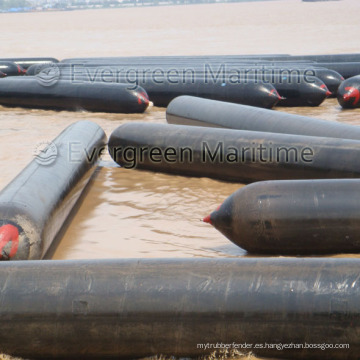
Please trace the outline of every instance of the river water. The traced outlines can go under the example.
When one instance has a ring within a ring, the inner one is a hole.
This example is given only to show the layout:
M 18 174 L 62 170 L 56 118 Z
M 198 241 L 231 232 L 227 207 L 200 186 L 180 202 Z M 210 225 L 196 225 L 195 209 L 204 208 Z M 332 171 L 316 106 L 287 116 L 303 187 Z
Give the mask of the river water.
M 360 0 L 308 3 L 303 3 L 299 0 L 284 1 L 173 6 L 16 14 L 0 14 L 0 57 L 52 56 L 57 58 L 95 56 L 174 55 L 282 53 L 303 54 L 359 52 Z M 213 228 L 199 221 L 241 185 L 202 178 L 188 178 L 119 168 L 109 156 L 105 156 L 94 180 L 78 211 L 69 224 L 61 240 L 47 258 L 61 259 L 152 257 L 236 257 L 245 255 L 244 251 L 231 243 Z M 50 141 L 72 122 L 85 119 L 97 122 L 109 136 L 116 127 L 128 121 L 165 122 L 165 109 L 152 107 L 143 114 L 132 115 L 38 110 L 8 109 L 0 106 L 0 187 L 5 186 L 33 157 L 37 144 L 44 141 Z M 342 111 L 335 99 L 329 99 L 317 108 L 282 108 L 277 110 L 360 125 L 360 110 Z

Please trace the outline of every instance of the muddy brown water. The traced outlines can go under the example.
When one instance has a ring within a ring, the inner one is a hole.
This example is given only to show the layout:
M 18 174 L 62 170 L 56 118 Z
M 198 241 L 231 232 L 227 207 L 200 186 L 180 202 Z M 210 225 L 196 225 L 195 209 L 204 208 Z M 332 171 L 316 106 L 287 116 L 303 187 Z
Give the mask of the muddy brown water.
M 0 57 L 53 56 L 58 58 L 94 56 L 172 55 L 283 53 L 302 54 L 359 52 L 358 42 L 360 2 L 356 0 L 346 0 L 335 2 L 303 3 L 299 0 L 267 2 L 216 4 L 74 11 L 15 14 L 0 14 Z M 238 257 L 247 255 L 210 226 L 199 221 L 241 185 L 203 178 L 180 177 L 141 171 L 121 169 L 106 155 L 102 160 L 96 177 L 58 244 L 49 257 L 55 259 L 158 257 Z M 165 122 L 165 109 L 152 107 L 143 114 L 136 115 L 34 110 L 0 107 L 0 187 L 4 186 L 31 160 L 38 143 L 50 141 L 69 124 L 84 119 L 96 121 L 109 136 L 116 127 L 128 121 Z M 360 110 L 343 111 L 335 99 L 329 99 L 317 108 L 280 108 L 276 110 L 358 125 L 360 124 Z

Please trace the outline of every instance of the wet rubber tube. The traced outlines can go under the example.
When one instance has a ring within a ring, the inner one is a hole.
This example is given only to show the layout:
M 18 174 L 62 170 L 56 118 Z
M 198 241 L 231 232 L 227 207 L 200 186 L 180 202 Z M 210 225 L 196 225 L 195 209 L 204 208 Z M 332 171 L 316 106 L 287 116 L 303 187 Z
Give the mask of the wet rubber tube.
M 326 68 L 337 72 L 342 75 L 345 79 L 351 77 L 355 76 L 360 74 L 360 62 L 316 62 L 306 61 L 302 62 L 296 61 L 290 61 L 286 62 L 282 61 L 277 61 L 269 62 L 269 60 L 266 64 L 276 66 L 284 65 L 288 66 L 296 64 L 303 66 L 307 64 L 312 67 L 316 66 Z M 258 64 L 265 63 L 264 61 L 253 61 L 254 64 Z M 246 63 L 250 62 L 246 59 Z M 236 64 L 241 66 L 241 63 Z
M 306 60 L 318 62 L 327 62 L 331 63 L 336 62 L 360 62 L 360 53 L 351 53 L 349 54 L 329 54 L 321 55 L 323 54 L 317 55 L 295 55 L 285 56 L 281 55 L 267 56 L 266 59 L 271 60 L 289 60 L 293 61 L 302 60 Z
M 227 346 L 229 350 L 275 358 L 320 360 L 327 359 L 357 359 L 360 351 L 360 314 L 359 259 L 244 259 L 151 259 L 13 262 L 0 264 L 0 281 L 2 288 L 2 303 L 0 314 L 6 321 L 0 321 L 1 351 L 10 355 L 28 358 L 96 359 L 115 358 L 142 358 L 162 354 L 166 356 L 193 357 L 210 354 Z
M 356 60 L 356 61 L 343 62 L 339 61 L 337 62 L 325 61 L 311 62 L 307 63 L 313 66 L 318 66 L 333 70 L 337 72 L 343 76 L 346 79 L 360 74 L 360 60 Z
M 359 210 L 360 192 L 360 180 L 355 179 L 331 180 L 277 181 L 259 182 L 243 187 L 227 198 L 221 206 L 203 221 L 212 223 L 212 225 L 234 243 L 251 253 L 285 255 L 309 255 L 339 253 L 360 253 L 359 237 L 360 229 L 360 214 Z
M 234 130 L 160 124 L 138 123 L 127 123 L 117 128 L 111 135 L 108 146 L 111 157 L 120 165 L 129 169 L 140 169 L 191 176 L 216 178 L 230 181 L 249 182 L 279 179 L 351 178 L 360 176 L 360 141 L 268 133 Z
M 74 66 L 80 65 L 88 67 L 107 66 L 149 66 L 153 67 L 162 66 L 180 67 L 185 66 L 193 66 L 197 67 L 201 65 L 202 69 L 204 64 L 213 65 L 221 65 L 221 64 L 234 66 L 257 65 L 264 65 L 279 64 L 283 65 L 296 64 L 301 65 L 299 64 L 307 65 L 311 63 L 313 64 L 317 64 L 316 62 L 308 61 L 273 61 L 249 58 L 244 58 L 232 60 L 225 59 L 214 60 L 200 57 L 191 59 L 180 60 L 163 57 L 156 59 L 139 58 L 135 57 L 136 58 L 124 58 L 112 60 L 83 60 L 63 63 L 63 62 L 57 64 L 60 66 Z
M 333 70 L 337 72 L 343 76 L 346 79 L 360 74 L 360 62 L 340 62 L 328 63 L 320 62 L 316 65 L 323 67 Z
M 58 66 L 58 64 L 56 63 L 42 63 L 38 64 L 32 64 L 31 67 L 30 65 L 26 71 L 26 75 L 29 76 L 33 76 L 38 74 L 42 71 L 52 66 Z
M 344 108 L 356 108 L 360 107 L 360 76 L 355 76 L 344 81 L 340 87 L 339 86 L 337 97 L 339 104 Z
M 312 72 L 314 76 L 320 79 L 326 86 L 331 93 L 330 97 L 336 97 L 337 91 L 340 85 L 344 81 L 344 77 L 337 72 L 336 71 L 324 68 L 315 68 L 317 67 L 311 68 L 307 67 L 303 68 L 300 66 L 296 67 L 292 67 L 288 69 L 285 68 L 285 73 L 287 70 L 290 74 L 295 70 L 299 71 L 303 75 Z M 279 69 L 284 71 L 284 68 Z
M 0 193 L 0 260 L 20 260 L 41 259 L 45 254 L 93 174 L 100 151 L 104 149 L 106 142 L 106 137 L 102 129 L 96 124 L 89 121 L 80 121 L 68 127 L 52 142 L 8 185 Z
M 229 66 L 234 67 L 263 65 L 272 66 L 303 66 L 319 66 L 336 71 L 346 78 L 360 74 L 360 60 L 354 60 L 351 62 L 342 62 L 342 60 L 333 61 L 342 57 L 316 57 L 312 58 L 302 57 L 251 57 L 221 56 L 200 56 L 198 57 L 141 57 L 119 58 L 110 58 L 76 59 L 70 59 L 65 61 L 64 65 L 83 64 L 87 66 L 110 65 L 149 66 L 158 66 L 156 67 L 171 66 L 176 68 L 183 66 L 189 67 L 199 66 L 203 68 L 205 64 L 212 66 Z M 331 88 L 330 91 L 335 92 Z
M 333 121 L 328 121 L 309 117 L 290 114 L 283 112 L 257 108 L 248 106 L 204 99 L 187 96 L 182 96 L 173 100 L 166 109 L 166 120 L 170 124 L 226 128 L 242 130 L 278 133 L 300 135 L 339 138 L 360 140 L 360 127 Z
M 227 64 L 229 63 L 215 64 L 202 63 L 196 64 L 166 64 L 162 65 L 158 64 L 137 64 L 133 63 L 125 64 L 109 64 L 91 63 L 89 64 L 53 64 L 52 66 L 58 67 L 62 76 L 60 78 L 90 82 L 98 81 L 109 82 L 120 82 L 127 83 L 132 78 L 137 77 L 137 84 L 143 87 L 142 79 L 145 77 L 157 77 L 161 76 L 171 84 L 178 79 L 189 78 L 191 74 L 198 79 L 215 79 L 220 82 L 238 82 L 237 77 L 251 77 L 256 76 L 257 81 L 263 81 L 269 83 L 279 82 L 279 78 L 283 82 L 283 77 L 290 75 L 299 77 L 302 76 L 307 80 L 314 76 L 320 79 L 335 96 L 339 86 L 344 79 L 338 72 L 324 68 L 315 68 L 311 66 L 298 65 L 278 67 L 263 65 L 261 66 L 249 63 L 248 65 L 240 64 Z M 42 71 L 46 70 L 49 65 L 31 66 L 26 73 L 29 75 L 35 75 Z
M 66 66 L 64 64 L 57 62 L 38 62 L 40 63 L 35 63 L 29 66 L 26 71 L 26 75 L 31 76 L 37 75 L 41 72 L 47 69 L 56 69 L 60 74 L 61 76 L 62 71 L 70 71 L 72 67 Z
M 340 74 L 346 79 L 360 74 L 360 62 L 315 62 L 317 63 L 311 62 L 306 62 L 302 63 L 303 66 L 307 64 L 308 66 L 317 67 L 327 68 L 328 69 L 333 70 Z M 278 62 L 268 62 L 274 65 Z
M 205 62 L 212 63 L 235 62 L 237 63 L 242 62 L 268 62 L 267 58 L 272 60 L 276 54 L 272 55 L 271 54 L 267 56 L 260 56 L 260 61 L 258 55 L 245 55 L 247 56 L 239 55 L 234 56 L 228 55 L 190 56 L 142 56 L 120 57 L 100 57 L 78 58 L 70 58 L 61 60 L 60 64 L 84 64 L 88 65 L 97 64 L 150 64 L 154 65 L 163 64 L 173 64 L 171 65 L 201 63 Z
M 102 61 L 106 62 L 125 61 L 139 61 L 148 62 L 153 61 L 155 62 L 164 59 L 170 61 L 188 61 L 190 62 L 195 60 L 220 61 L 237 61 L 246 58 L 257 60 L 262 59 L 277 61 L 305 61 L 328 62 L 360 62 L 360 53 L 352 53 L 348 54 L 337 54 L 315 55 L 301 55 L 279 54 L 251 54 L 245 55 L 241 54 L 237 55 L 211 55 L 189 56 L 163 56 L 119 57 L 100 57 L 78 58 L 68 58 L 61 61 L 65 63 L 72 62 L 91 62 Z
M 236 61 L 244 59 L 261 60 L 263 59 L 269 61 L 290 61 L 294 62 L 299 61 L 328 62 L 330 63 L 335 62 L 360 62 L 360 53 L 352 53 L 348 54 L 338 54 L 300 55 L 278 54 L 266 54 L 244 55 L 214 55 L 192 56 L 168 56 L 154 57 L 150 56 L 142 57 L 134 57 L 102 58 L 103 59 L 118 59 L 116 60 L 129 59 L 152 60 L 154 61 L 164 59 L 183 61 L 192 61 L 197 59 L 213 61 Z M 68 59 L 63 61 L 70 62 L 77 61 L 80 59 L 88 60 L 101 59 L 101 58 L 76 58 L 74 59 Z
M 360 74 L 360 54 L 335 54 L 331 55 L 293 56 L 270 55 L 266 56 L 238 56 L 234 55 L 222 56 L 192 56 L 188 57 L 184 56 L 174 57 L 135 57 L 113 58 L 77 58 L 63 60 L 64 63 L 81 63 L 85 64 L 96 63 L 117 63 L 158 64 L 170 64 L 174 65 L 187 63 L 190 64 L 205 62 L 212 63 L 225 63 L 225 62 L 237 64 L 244 62 L 260 63 L 264 62 L 276 64 L 284 63 L 313 64 L 337 71 L 346 78 Z
M 289 107 L 296 106 L 319 106 L 325 99 L 331 95 L 331 93 L 326 86 L 323 81 L 315 77 L 284 76 L 282 79 L 275 79 L 275 81 L 271 81 L 271 83 L 276 89 L 280 95 L 284 99 L 279 102 L 277 106 L 285 106 Z
M 229 82 L 212 82 L 208 83 L 202 79 L 199 80 L 195 79 L 189 83 L 183 83 L 173 84 L 165 82 L 161 84 L 156 83 L 150 79 L 141 83 L 155 106 L 166 107 L 175 98 L 182 95 L 188 95 L 217 100 L 221 100 L 241 104 L 249 105 L 266 108 L 271 108 L 279 102 L 281 98 L 273 85 L 258 82 L 248 81 L 247 83 L 233 84 Z
M 57 63 L 60 61 L 56 59 L 51 57 L 38 58 L 34 57 L 36 58 L 0 58 L 0 61 L 8 61 L 13 62 L 19 65 L 24 69 L 28 69 L 31 65 L 37 64 L 52 63 Z
M 0 81 L 0 104 L 5 106 L 68 110 L 80 110 L 115 113 L 141 113 L 145 111 L 149 104 L 148 96 L 143 88 L 136 86 L 129 87 L 127 84 L 115 84 L 95 83 L 91 84 L 75 83 L 59 80 L 52 83 L 54 78 L 14 77 L 12 78 L 5 78 Z
M 223 81 L 219 79 L 215 80 L 208 79 L 202 74 L 195 73 L 187 74 L 187 78 L 175 77 L 167 77 L 163 71 L 156 76 L 144 76 L 134 73 L 130 76 L 126 76 L 123 72 L 121 76 L 116 75 L 119 69 L 115 68 L 104 67 L 92 69 L 82 67 L 81 71 L 73 72 L 68 68 L 60 68 L 61 72 L 61 78 L 74 84 L 79 84 L 92 86 L 94 84 L 103 84 L 108 85 L 114 82 L 118 83 L 120 82 L 131 88 L 137 85 L 141 85 L 146 91 L 150 99 L 155 106 L 165 107 L 175 98 L 182 95 L 189 95 L 255 106 L 267 108 L 271 108 L 278 103 L 281 98 L 273 85 L 260 82 L 249 79 L 240 83 L 234 83 L 227 80 Z M 41 76 L 48 69 L 43 69 L 36 77 Z
M 176 80 L 166 77 L 167 71 L 162 70 L 158 77 L 139 76 L 135 71 L 133 81 L 140 85 L 145 89 L 155 106 L 167 106 L 175 97 L 183 95 L 191 95 L 210 99 L 221 100 L 230 102 L 267 108 L 271 108 L 278 103 L 282 106 L 319 106 L 331 93 L 320 79 L 312 76 L 302 77 L 304 76 L 277 76 L 274 80 L 270 76 L 263 81 L 252 76 L 241 78 L 236 76 L 236 79 L 230 78 L 210 78 L 206 74 L 196 71 L 194 77 L 188 78 L 184 81 L 176 76 Z M 286 99 L 279 102 L 280 98 L 275 90 Z M 65 78 L 70 79 L 70 73 L 64 72 Z M 76 76 L 77 80 L 83 81 L 83 77 Z M 100 77 L 96 80 L 102 82 Z M 85 81 L 90 81 L 86 77 Z
M 6 75 L 7 76 L 16 76 L 23 75 L 27 72 L 19 65 L 14 63 L 15 62 L 10 62 L 0 61 L 0 71 Z
M 269 76 L 265 77 L 264 83 L 270 83 L 275 87 L 282 99 L 277 105 L 290 107 L 295 106 L 319 106 L 325 99 L 331 95 L 331 93 L 326 86 L 323 81 L 313 76 L 300 76 L 294 75 L 277 77 Z M 249 79 L 253 79 L 251 75 Z M 246 78 L 243 82 L 247 80 Z

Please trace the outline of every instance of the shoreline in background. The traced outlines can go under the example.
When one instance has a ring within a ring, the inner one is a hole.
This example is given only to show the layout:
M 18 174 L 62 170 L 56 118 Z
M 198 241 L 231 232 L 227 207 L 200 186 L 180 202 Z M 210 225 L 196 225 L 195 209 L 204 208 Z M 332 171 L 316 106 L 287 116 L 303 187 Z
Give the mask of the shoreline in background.
M 55 2 L 51 2 L 48 0 L 8 0 L 2 1 L 0 0 L 0 13 L 22 13 L 45 12 L 67 11 L 86 10 L 113 9 L 162 6 L 212 4 L 229 3 L 263 2 L 280 1 L 286 1 L 284 0 L 92 0 L 88 1 L 84 0 L 55 0 Z

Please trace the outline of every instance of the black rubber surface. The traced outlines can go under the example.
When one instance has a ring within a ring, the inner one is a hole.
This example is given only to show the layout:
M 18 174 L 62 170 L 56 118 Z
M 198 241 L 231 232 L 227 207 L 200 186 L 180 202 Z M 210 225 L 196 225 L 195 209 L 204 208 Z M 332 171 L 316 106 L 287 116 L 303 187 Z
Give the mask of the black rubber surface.
M 360 177 L 360 141 L 271 133 L 175 125 L 142 123 L 133 122 L 124 124 L 114 130 L 109 139 L 109 152 L 113 159 L 120 165 L 130 169 L 140 169 L 191 176 L 215 178 L 246 183 L 263 180 L 288 179 L 304 179 L 349 178 Z
M 261 254 L 291 255 L 302 255 L 356 253 L 360 253 L 360 219 L 359 200 L 360 180 L 354 179 L 338 179 L 334 180 L 278 181 L 258 182 L 242 188 L 226 199 L 219 209 L 213 212 L 210 216 L 211 224 L 233 242 L 249 252 Z
M 99 112 L 122 113 L 141 113 L 145 111 L 149 104 L 148 96 L 143 88 L 136 86 L 130 86 L 126 84 L 117 84 L 95 83 L 91 84 L 75 83 L 68 81 L 60 80 L 55 76 L 45 77 L 14 77 L 1 79 L 0 84 L 0 104 L 6 106 L 48 109 L 65 110 L 82 110 Z
M 41 152 L 39 151 L 35 159 L 12 181 L 0 193 L 0 259 L 5 260 L 9 259 L 16 260 L 40 259 L 43 257 L 89 181 L 95 169 L 95 164 L 101 151 L 105 151 L 106 135 L 98 125 L 89 121 L 80 121 L 68 127 Z M 32 309 L 29 305 L 26 309 Z
M 167 122 L 171 124 L 200 126 L 226 128 L 233 129 L 277 133 L 312 136 L 352 139 L 360 140 L 360 127 L 334 121 L 330 121 L 287 113 L 278 111 L 274 111 L 247 106 L 186 96 L 182 96 L 173 100 L 167 108 L 166 113 Z
M 55 261 L 12 262 L 0 264 L 0 281 L 2 298 L 0 330 L 0 351 L 25 358 L 99 359 L 114 358 L 141 358 L 159 354 L 182 357 L 193 357 L 213 353 L 216 345 L 225 344 L 232 350 L 255 353 L 255 355 L 289 359 L 357 359 L 359 352 L 360 310 L 359 259 L 244 259 L 170 259 Z M 345 343 L 349 348 L 338 348 Z M 298 349 L 290 344 L 299 344 Z

